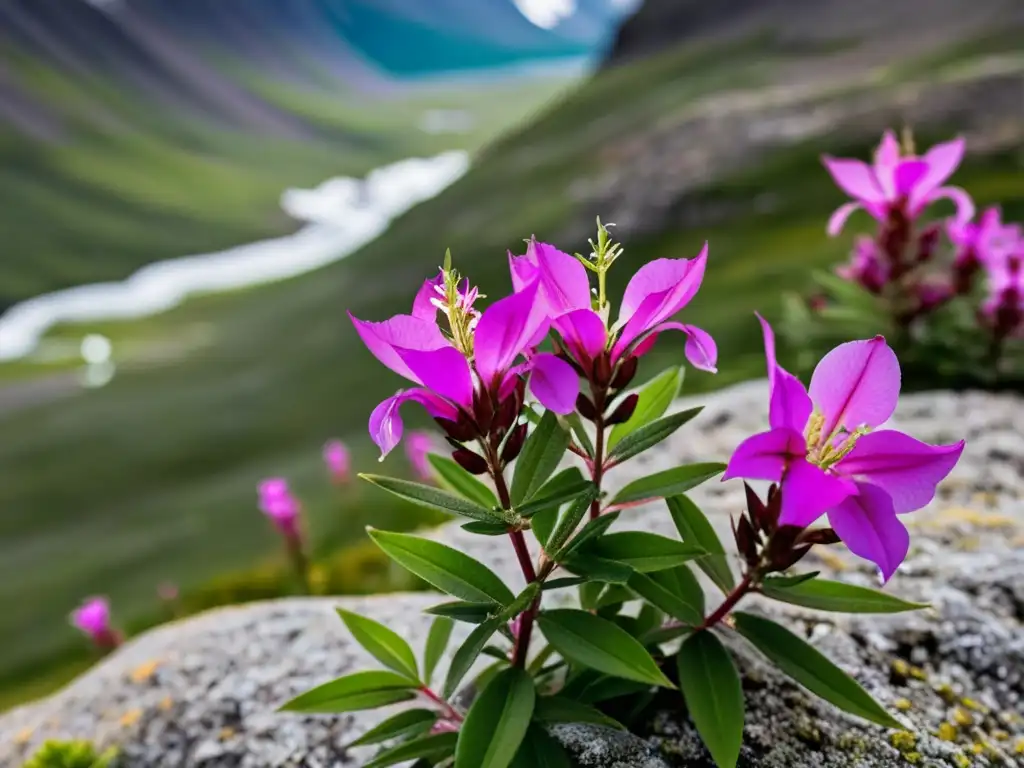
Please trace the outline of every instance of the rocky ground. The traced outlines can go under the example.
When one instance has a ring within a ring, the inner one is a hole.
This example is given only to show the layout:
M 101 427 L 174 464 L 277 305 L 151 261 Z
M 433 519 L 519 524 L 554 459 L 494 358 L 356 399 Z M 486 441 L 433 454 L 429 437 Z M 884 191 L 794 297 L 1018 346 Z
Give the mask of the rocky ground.
M 889 731 L 849 718 L 784 680 L 739 643 L 748 704 L 742 767 L 751 768 L 871 768 L 1024 765 L 1024 414 L 1021 401 L 1010 396 L 937 393 L 904 397 L 894 425 L 932 442 L 969 441 L 963 458 L 930 507 L 910 518 L 914 540 L 910 558 L 887 589 L 907 598 L 931 601 L 934 608 L 914 614 L 853 618 L 751 602 L 750 607 L 780 615 L 851 673 L 906 724 L 905 731 Z M 374 714 L 315 717 L 276 714 L 276 707 L 300 691 L 366 664 L 367 656 L 350 642 L 332 610 L 338 605 L 376 617 L 419 645 L 428 623 L 418 611 L 438 601 L 436 595 L 414 594 L 359 598 L 289 600 L 222 609 L 145 633 L 50 699 L 0 716 L 0 765 L 17 766 L 46 737 L 77 737 L 120 746 L 127 765 L 149 768 L 177 766 L 358 766 L 368 753 L 346 751 L 344 745 L 374 722 Z M 685 461 L 724 459 L 741 439 L 764 427 L 766 389 L 757 381 L 709 397 L 704 413 L 651 456 L 613 472 L 611 486 Z M 684 712 L 666 705 L 639 740 L 575 726 L 558 729 L 559 736 L 589 768 L 712 768 Z M 485 560 L 514 584 L 521 577 L 505 540 L 471 536 L 451 526 L 436 535 Z M 741 484 L 710 482 L 692 494 L 725 536 L 729 516 L 742 508 Z M 840 548 L 808 566 L 853 583 L 873 584 L 874 572 Z M 671 523 L 662 506 L 652 505 L 625 513 L 620 524 L 671 533 Z

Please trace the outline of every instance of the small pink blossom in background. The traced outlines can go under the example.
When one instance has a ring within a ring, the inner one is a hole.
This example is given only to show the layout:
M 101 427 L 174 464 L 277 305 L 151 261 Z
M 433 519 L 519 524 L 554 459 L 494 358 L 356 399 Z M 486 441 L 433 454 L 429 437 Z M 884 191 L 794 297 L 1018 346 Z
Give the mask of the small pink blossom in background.
M 270 478 L 261 482 L 258 488 L 259 508 L 282 534 L 289 538 L 298 538 L 299 534 L 298 524 L 301 507 L 299 502 L 289 489 L 287 481 L 282 478 Z
M 340 484 L 348 483 L 351 478 L 351 463 L 349 451 L 343 442 L 337 439 L 331 439 L 323 446 L 323 459 L 333 481 Z
M 180 594 L 178 586 L 171 582 L 163 582 L 158 587 L 157 593 L 160 599 L 166 602 L 174 602 L 179 598 Z
M 890 268 L 885 262 L 875 241 L 871 237 L 862 236 L 857 238 L 850 262 L 839 266 L 835 271 L 838 276 L 846 280 L 857 283 L 870 292 L 878 295 L 889 280 Z
M 93 597 L 87 599 L 71 613 L 70 619 L 73 626 L 89 636 L 96 646 L 103 649 L 113 648 L 120 644 L 121 640 L 120 633 L 112 627 L 111 623 L 109 601 L 104 597 Z
M 434 481 L 434 473 L 428 458 L 428 454 L 437 453 L 437 444 L 434 437 L 430 433 L 422 431 L 410 431 L 405 442 L 405 452 L 414 472 L 419 479 L 426 482 Z
M 855 201 L 843 205 L 834 212 L 827 225 L 829 235 L 838 235 L 852 213 L 862 208 L 878 221 L 884 223 L 896 212 L 913 221 L 932 203 L 941 199 L 950 199 L 956 206 L 956 221 L 963 225 L 974 217 L 974 203 L 963 189 L 944 185 L 960 164 L 966 143 L 960 138 L 934 146 L 921 157 L 903 153 L 893 131 L 886 131 L 870 165 L 859 160 L 824 156 L 822 160 L 836 184 Z

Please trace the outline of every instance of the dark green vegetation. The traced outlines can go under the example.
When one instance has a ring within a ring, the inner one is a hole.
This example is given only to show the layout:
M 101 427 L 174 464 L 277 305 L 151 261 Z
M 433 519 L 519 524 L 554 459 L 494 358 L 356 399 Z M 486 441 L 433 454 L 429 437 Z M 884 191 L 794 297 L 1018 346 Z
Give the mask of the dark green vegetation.
M 0 456 L 5 481 L 0 486 L 0 643 L 4 649 L 0 684 L 41 675 L 54 659 L 80 644 L 64 617 L 84 594 L 107 593 L 122 617 L 142 617 L 153 610 L 155 585 L 168 578 L 194 590 L 218 574 L 249 567 L 255 557 L 276 552 L 274 537 L 255 509 L 255 484 L 267 474 L 291 477 L 324 549 L 362 537 L 362 526 L 393 527 L 402 513 L 377 489 L 363 488 L 359 500 L 342 508 L 322 475 L 318 447 L 331 434 L 350 438 L 357 447 L 358 468 L 370 468 L 374 456 L 363 429 L 373 405 L 402 385 L 363 350 L 344 312 L 375 320 L 408 309 L 414 291 L 451 246 L 456 264 L 495 298 L 509 287 L 505 249 L 520 250 L 532 233 L 570 250 L 583 250 L 595 213 L 570 193 L 571 184 L 595 180 L 611 163 L 612 149 L 631 134 L 680 113 L 709 92 L 763 83 L 765 57 L 749 45 L 722 49 L 689 50 L 604 73 L 527 128 L 483 150 L 469 175 L 445 193 L 402 217 L 388 234 L 349 259 L 318 272 L 263 288 L 196 301 L 158 318 L 110 329 L 114 338 L 128 337 L 140 344 L 199 333 L 204 340 L 171 364 L 131 367 L 101 390 L 2 418 Z M 809 286 L 811 268 L 827 266 L 843 257 L 850 239 L 827 240 L 825 218 L 842 199 L 817 161 L 824 141 L 758 158 L 746 171 L 708 178 L 686 203 L 721 203 L 731 213 L 711 226 L 669 227 L 657 235 L 629 238 L 612 288 L 619 292 L 637 265 L 650 258 L 694 256 L 705 239 L 711 243 L 707 282 L 685 316 L 714 334 L 722 355 L 718 377 L 691 372 L 682 391 L 692 393 L 764 373 L 761 344 L 753 309 L 775 316 L 781 291 Z M 972 159 L 956 179 L 982 202 L 1002 201 L 1010 218 L 1024 216 L 1019 157 L 1005 153 Z M 681 339 L 665 337 L 648 374 L 668 359 L 681 361 Z M 828 151 L 865 155 L 874 139 L 865 135 Z M 758 214 L 749 201 L 768 190 L 778 197 L 774 211 Z M 410 407 L 408 423 L 424 422 Z M 62 330 L 76 336 L 88 329 Z

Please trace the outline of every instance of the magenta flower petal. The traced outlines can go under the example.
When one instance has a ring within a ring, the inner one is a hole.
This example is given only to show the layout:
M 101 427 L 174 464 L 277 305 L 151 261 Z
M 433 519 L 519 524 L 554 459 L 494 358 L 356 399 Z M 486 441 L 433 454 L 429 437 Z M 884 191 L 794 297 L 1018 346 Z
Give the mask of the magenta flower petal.
M 539 270 L 534 253 L 529 248 L 524 256 L 516 256 L 509 250 L 508 254 L 510 273 L 514 292 L 519 293 L 539 279 Z
M 781 483 L 782 505 L 779 521 L 780 525 L 792 525 L 802 527 L 807 527 L 821 517 L 826 511 L 840 503 L 855 491 L 855 486 L 851 481 L 830 474 L 802 458 L 790 462 L 786 469 Z
M 435 288 L 444 284 L 444 274 L 441 270 L 436 277 L 425 280 L 414 298 L 411 315 L 417 318 L 435 323 L 438 309 L 432 302 L 442 297 Z
M 928 174 L 929 166 L 926 161 L 915 159 L 907 159 L 900 162 L 895 168 L 893 176 L 894 196 L 899 197 L 910 196 L 916 188 Z
M 865 481 L 886 491 L 897 514 L 911 512 L 926 506 L 934 497 L 937 485 L 947 476 L 959 460 L 965 444 L 964 440 L 952 445 L 932 446 L 896 430 L 883 430 L 860 437 L 851 452 L 834 466 L 834 470 L 838 473 Z
M 360 337 L 373 355 L 382 363 L 396 373 L 418 384 L 422 384 L 397 352 L 396 347 L 411 350 L 420 350 L 427 351 L 449 346 L 449 342 L 445 338 L 435 322 L 410 315 L 397 315 L 384 322 L 372 322 L 360 320 L 348 313 Z
M 813 405 L 805 387 L 798 379 L 777 364 L 774 332 L 769 323 L 759 314 L 755 313 L 762 327 L 770 391 L 769 418 L 770 425 L 774 428 L 786 428 L 802 433 L 813 410 Z
M 607 332 L 604 322 L 596 312 L 588 308 L 571 311 L 556 318 L 553 322 L 553 327 L 560 334 L 566 345 L 576 358 L 581 361 L 587 358 L 593 359 L 604 350 L 607 340 Z
M 548 323 L 544 304 L 539 297 L 539 282 L 535 282 L 524 290 L 499 300 L 483 312 L 474 334 L 474 348 L 477 373 L 488 387 L 495 383 L 500 376 L 511 367 L 517 356 L 526 351 L 531 343 Z
M 881 141 L 875 152 L 874 161 L 876 172 L 882 168 L 891 167 L 895 167 L 899 162 L 901 155 L 901 148 L 898 140 L 895 134 L 891 129 L 887 129 L 884 133 Z
M 684 352 L 688 360 L 695 368 L 712 373 L 717 373 L 717 346 L 712 336 L 699 327 L 687 324 L 679 327 L 687 336 Z
M 849 497 L 828 512 L 829 523 L 853 554 L 874 562 L 879 568 L 885 581 L 888 581 L 906 557 L 910 543 L 909 533 L 894 511 L 892 500 L 884 490 L 867 483 L 857 483 L 858 493 Z
M 79 630 L 95 638 L 101 636 L 110 631 L 110 612 L 109 603 L 104 597 L 94 597 L 86 600 L 71 613 L 71 623 Z
M 656 259 L 642 266 L 631 278 L 625 290 L 619 313 L 619 324 L 627 323 L 647 302 L 652 316 L 658 316 L 648 327 L 655 325 L 667 319 L 683 308 L 698 291 L 705 271 L 709 245 L 705 243 L 700 253 L 693 259 Z M 651 297 L 657 297 L 657 301 L 650 303 Z
M 896 355 L 880 335 L 873 339 L 848 342 L 835 347 L 819 362 L 812 376 L 809 396 L 825 418 L 821 434 L 827 438 L 840 425 L 851 431 L 862 425 L 874 427 L 886 421 L 895 410 L 900 389 L 901 373 Z
M 914 193 L 925 197 L 931 192 L 940 187 L 949 179 L 959 166 L 964 156 L 966 142 L 961 136 L 953 140 L 935 145 L 925 153 L 922 159 L 928 166 L 927 174 L 920 186 Z
M 549 244 L 533 242 L 530 247 L 533 251 L 538 266 L 542 294 L 552 316 L 575 310 L 591 309 L 591 292 L 587 270 L 579 260 Z
M 458 418 L 458 409 L 431 391 L 424 389 L 412 389 L 402 391 L 380 403 L 372 412 L 369 422 L 370 437 L 381 450 L 381 460 L 400 442 L 405 427 L 400 414 L 400 407 L 406 402 L 411 401 L 416 402 L 423 406 L 431 416 L 454 420 Z
M 916 215 L 927 205 L 938 200 L 945 199 L 951 200 L 956 207 L 955 221 L 962 224 L 970 221 L 975 215 L 975 204 L 969 194 L 964 190 L 958 187 L 947 186 L 939 188 L 931 192 L 920 204 L 920 209 L 911 208 L 911 212 Z
M 738 478 L 768 480 L 776 482 L 781 480 L 788 464 L 794 461 L 803 461 L 806 454 L 806 442 L 801 434 L 790 429 L 780 428 L 754 435 L 741 443 L 732 454 L 722 480 Z
M 842 205 L 833 212 L 827 224 L 826 231 L 829 236 L 836 236 L 841 232 L 847 221 L 852 214 L 863 207 L 859 202 L 850 202 Z
M 429 389 L 455 404 L 461 406 L 468 411 L 472 408 L 473 398 L 473 382 L 470 366 L 462 352 L 451 346 L 429 351 L 411 350 L 396 348 L 397 353 L 419 382 Z
M 885 201 L 885 195 L 879 184 L 871 167 L 861 161 L 853 159 L 842 159 L 825 156 L 823 162 L 836 184 L 849 195 L 856 200 L 864 202 L 880 203 Z
M 545 408 L 561 415 L 566 415 L 573 412 L 579 392 L 579 377 L 571 365 L 549 353 L 541 353 L 531 358 L 529 385 L 530 391 Z

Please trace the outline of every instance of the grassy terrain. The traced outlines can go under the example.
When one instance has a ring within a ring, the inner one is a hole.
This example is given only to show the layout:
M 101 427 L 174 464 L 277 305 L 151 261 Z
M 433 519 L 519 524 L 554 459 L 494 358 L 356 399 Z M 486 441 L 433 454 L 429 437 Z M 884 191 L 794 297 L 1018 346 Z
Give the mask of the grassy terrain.
M 506 249 L 520 250 L 525 237 L 555 238 L 581 210 L 568 191 L 572 182 L 594 175 L 602 149 L 638 128 L 684 108 L 703 93 L 762 82 L 757 50 L 692 50 L 605 73 L 517 134 L 484 149 L 472 172 L 446 192 L 403 216 L 386 235 L 342 263 L 270 286 L 193 302 L 152 320 L 105 329 L 139 343 L 206 328 L 203 343 L 172 364 L 128 366 L 110 385 L 45 407 L 9 415 L 2 419 L 0 515 L 0 679 L 24 681 L 26 668 L 38 677 L 78 642 L 64 616 L 83 594 L 109 593 L 122 616 L 130 618 L 152 612 L 154 586 L 166 578 L 192 589 L 275 551 L 276 542 L 254 508 L 255 484 L 268 473 L 292 477 L 325 550 L 358 538 L 365 523 L 383 526 L 412 522 L 369 487 L 342 506 L 322 476 L 318 447 L 328 435 L 351 439 L 361 470 L 375 464 L 364 426 L 372 406 L 401 385 L 362 348 L 344 312 L 375 320 L 408 308 L 414 290 L 450 245 L 456 262 L 493 297 L 508 289 Z M 839 261 L 850 242 L 825 238 L 824 219 L 843 200 L 818 163 L 819 145 L 780 153 L 748 171 L 717 180 L 698 196 L 739 205 L 737 217 L 708 228 L 674 229 L 629 243 L 612 287 L 617 292 L 638 264 L 657 256 L 691 256 L 709 239 L 711 258 L 704 288 L 685 316 L 713 333 L 720 346 L 720 375 L 692 374 L 685 387 L 692 392 L 763 374 L 763 362 L 753 310 L 777 311 L 779 293 L 809 284 L 809 271 Z M 957 177 L 982 203 L 1001 200 L 1010 216 L 1024 216 L 1019 164 L 1012 156 L 976 159 Z M 782 202 L 772 214 L 753 214 L 744 203 L 763 190 L 773 190 Z M 645 373 L 652 374 L 660 362 L 681 360 L 679 340 L 664 339 Z M 867 152 L 867 146 L 831 147 L 837 154 Z M 385 462 L 383 471 L 404 471 L 400 456 Z M 583 250 L 583 241 L 558 243 L 567 250 Z M 424 422 L 410 407 L 407 423 Z M 68 337 L 92 328 L 60 329 Z

